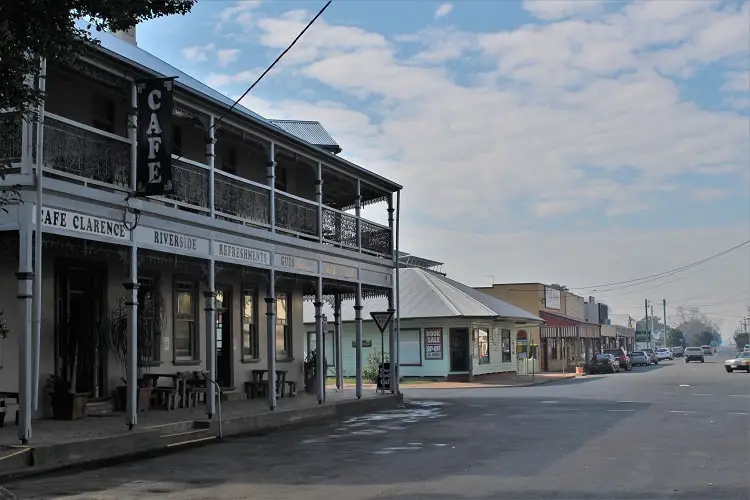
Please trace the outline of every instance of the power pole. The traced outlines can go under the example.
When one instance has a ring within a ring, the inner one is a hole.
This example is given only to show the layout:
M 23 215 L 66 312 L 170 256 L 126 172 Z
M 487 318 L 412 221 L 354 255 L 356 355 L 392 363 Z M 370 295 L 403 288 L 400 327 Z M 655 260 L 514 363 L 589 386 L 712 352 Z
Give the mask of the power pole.
M 667 347 L 671 347 L 667 345 L 667 322 L 666 303 L 666 299 L 663 299 L 663 310 L 664 320 L 663 318 L 664 326 L 664 346 Z
M 644 299 L 645 314 L 646 330 L 648 334 L 647 346 L 648 345 L 650 349 L 651 348 L 650 341 L 650 330 L 648 304 L 648 299 Z
M 653 304 L 650 305 L 651 311 L 651 330 L 653 336 L 654 334 L 654 324 L 653 326 L 654 315 Z M 652 348 L 656 349 L 656 341 L 657 340 L 653 339 L 653 343 Z

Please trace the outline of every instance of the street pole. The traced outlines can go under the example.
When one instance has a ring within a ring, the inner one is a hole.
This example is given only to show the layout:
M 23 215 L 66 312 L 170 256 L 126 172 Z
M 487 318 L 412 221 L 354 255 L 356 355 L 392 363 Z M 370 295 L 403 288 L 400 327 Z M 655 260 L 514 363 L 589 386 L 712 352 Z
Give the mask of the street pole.
M 666 299 L 663 299 L 663 311 L 664 319 L 663 317 L 664 327 L 664 346 L 667 347 L 671 347 L 669 346 L 668 346 L 666 341 L 667 339 L 667 322 L 666 303 Z
M 654 315 L 653 304 L 650 305 L 651 318 L 651 322 L 650 329 L 652 333 L 652 337 L 654 333 L 654 324 L 653 326 Z M 656 346 L 656 341 L 654 338 L 653 341 L 652 349 L 654 349 L 658 346 Z
M 646 310 L 646 332 L 648 335 L 646 343 L 647 344 L 649 349 L 651 348 L 651 325 L 649 325 L 648 320 L 648 299 L 644 299 L 643 301 L 643 305 Z

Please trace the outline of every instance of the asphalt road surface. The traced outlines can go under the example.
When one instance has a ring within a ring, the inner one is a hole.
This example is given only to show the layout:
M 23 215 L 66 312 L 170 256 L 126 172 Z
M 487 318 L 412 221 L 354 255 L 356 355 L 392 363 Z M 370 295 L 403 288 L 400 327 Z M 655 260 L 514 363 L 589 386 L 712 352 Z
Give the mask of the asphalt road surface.
M 402 409 L 316 425 L 262 437 L 230 441 L 181 453 L 103 469 L 29 479 L 7 486 L 20 498 L 129 499 L 133 498 L 212 499 L 396 500 L 401 499 L 651 499 L 669 498 L 750 499 L 750 373 L 726 373 L 722 363 L 732 351 L 721 352 L 700 364 L 678 360 L 618 374 L 594 376 L 533 387 L 513 388 L 434 390 L 405 389 L 408 404 Z

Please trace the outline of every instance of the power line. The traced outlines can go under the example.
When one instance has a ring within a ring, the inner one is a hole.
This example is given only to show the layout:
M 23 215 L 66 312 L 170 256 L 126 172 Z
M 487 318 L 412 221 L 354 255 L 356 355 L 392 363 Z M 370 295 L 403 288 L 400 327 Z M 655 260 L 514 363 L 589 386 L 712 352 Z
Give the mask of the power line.
M 296 44 L 298 41 L 325 11 L 329 7 L 333 0 L 329 0 L 308 23 L 299 33 L 290 44 L 271 64 L 247 89 L 218 119 L 214 121 L 214 127 L 218 125 L 238 104 L 275 66 Z
M 621 285 L 632 284 L 630 283 L 640 284 L 662 278 L 703 264 L 732 252 L 750 243 L 749 239 L 744 242 L 718 253 L 705 258 L 677 268 L 662 272 L 629 280 L 622 281 L 589 286 L 569 287 L 574 290 L 595 290 L 599 288 Z
M 236 99 L 230 107 L 225 110 L 223 114 L 219 116 L 207 130 L 208 131 L 216 128 L 226 116 L 234 110 L 241 100 L 249 94 L 257 85 L 276 65 L 296 44 L 305 33 L 325 11 L 333 1 L 329 0 L 297 35 L 294 39 L 276 58 L 262 73 L 245 91 L 240 97 Z M 177 160 L 184 158 L 181 156 L 177 156 Z

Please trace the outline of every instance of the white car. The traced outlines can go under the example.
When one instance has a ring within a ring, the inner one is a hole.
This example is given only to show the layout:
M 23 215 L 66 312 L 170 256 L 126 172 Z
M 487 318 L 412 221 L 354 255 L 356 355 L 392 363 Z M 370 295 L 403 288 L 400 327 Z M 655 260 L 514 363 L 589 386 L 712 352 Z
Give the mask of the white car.
M 656 354 L 657 358 L 659 361 L 664 360 L 673 360 L 674 358 L 672 352 L 667 348 L 662 347 L 664 348 L 657 348 L 656 350 Z
M 642 351 L 632 351 L 630 355 L 632 366 L 646 366 L 650 365 L 650 360 L 646 353 Z
M 725 367 L 726 371 L 730 373 L 736 370 L 744 370 L 748 373 L 750 373 L 750 352 L 743 352 L 738 354 L 735 358 L 731 359 L 725 361 Z

